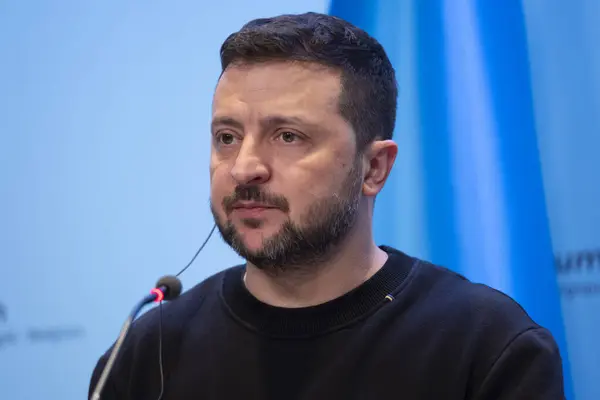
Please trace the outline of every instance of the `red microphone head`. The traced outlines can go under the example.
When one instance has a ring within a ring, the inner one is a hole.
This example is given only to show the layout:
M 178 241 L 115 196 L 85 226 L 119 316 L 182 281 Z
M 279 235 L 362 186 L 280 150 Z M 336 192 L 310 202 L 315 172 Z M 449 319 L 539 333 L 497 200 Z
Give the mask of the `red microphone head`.
M 178 278 L 174 276 L 169 275 L 163 277 L 159 279 L 156 285 L 155 289 L 152 289 L 151 293 L 155 293 L 158 297 L 154 300 L 157 302 L 164 300 L 172 300 L 176 298 L 181 294 L 182 290 L 182 286 L 181 282 Z

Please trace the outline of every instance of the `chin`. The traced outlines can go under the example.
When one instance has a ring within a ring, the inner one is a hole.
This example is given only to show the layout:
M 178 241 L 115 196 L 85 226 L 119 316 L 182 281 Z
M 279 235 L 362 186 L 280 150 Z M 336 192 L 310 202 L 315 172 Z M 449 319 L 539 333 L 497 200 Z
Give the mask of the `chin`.
M 258 232 L 239 232 L 238 241 L 245 251 L 253 254 L 260 253 L 264 248 L 264 240 L 269 238 L 267 236 L 263 235 Z
M 241 222 L 236 224 L 236 229 L 242 238 L 244 242 L 248 242 L 247 245 L 250 245 L 252 243 L 260 243 L 262 244 L 264 240 L 268 239 L 276 234 L 281 228 L 280 224 L 266 223 L 262 223 L 257 226 L 253 224 L 249 224 L 246 222 Z

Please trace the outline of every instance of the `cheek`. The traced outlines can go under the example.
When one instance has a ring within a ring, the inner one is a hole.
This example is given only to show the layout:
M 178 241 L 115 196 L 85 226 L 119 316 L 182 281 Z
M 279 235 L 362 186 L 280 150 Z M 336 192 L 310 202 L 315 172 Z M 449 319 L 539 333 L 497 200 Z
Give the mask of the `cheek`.
M 234 188 L 232 184 L 231 176 L 227 168 L 222 165 L 215 166 L 211 165 L 210 170 L 210 193 L 213 203 L 221 201 L 225 196 L 230 195 Z
M 215 155 L 214 150 L 211 150 L 211 152 L 209 164 L 209 172 L 211 181 L 212 181 L 216 172 L 223 168 L 223 162 L 219 160 L 217 156 Z
M 290 205 L 290 218 L 295 220 L 304 217 L 308 209 L 317 202 L 330 197 L 337 188 L 335 180 L 331 175 L 318 174 L 314 176 L 311 174 L 302 178 L 293 180 L 289 177 L 287 181 L 286 196 Z

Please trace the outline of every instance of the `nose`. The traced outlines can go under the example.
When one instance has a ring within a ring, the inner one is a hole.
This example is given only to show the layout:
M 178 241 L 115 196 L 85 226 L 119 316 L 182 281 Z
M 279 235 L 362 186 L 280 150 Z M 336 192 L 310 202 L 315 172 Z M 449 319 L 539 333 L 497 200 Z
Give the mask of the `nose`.
M 270 173 L 269 168 L 259 151 L 258 146 L 249 140 L 245 140 L 240 149 L 231 171 L 231 175 L 238 184 L 259 184 L 267 182 L 270 177 Z

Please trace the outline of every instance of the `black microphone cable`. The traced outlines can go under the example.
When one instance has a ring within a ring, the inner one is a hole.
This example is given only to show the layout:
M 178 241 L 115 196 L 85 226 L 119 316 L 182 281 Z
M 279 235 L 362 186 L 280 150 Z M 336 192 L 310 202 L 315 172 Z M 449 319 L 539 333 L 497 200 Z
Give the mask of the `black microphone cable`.
M 184 271 L 188 269 L 195 260 L 199 254 L 203 249 L 212 235 L 217 225 L 215 224 L 211 230 L 209 234 L 190 261 L 183 269 L 176 274 L 176 277 L 179 277 Z
M 158 306 L 159 308 L 159 360 L 160 382 L 160 392 L 159 396 L 157 400 L 162 400 L 163 395 L 164 391 L 164 377 L 162 343 L 162 301 L 160 301 Z M 185 267 L 180 270 L 175 276 L 178 277 L 185 271 L 189 268 L 206 245 L 211 237 L 215 230 L 217 225 L 215 224 L 206 238 L 195 254 Z

